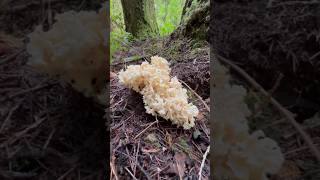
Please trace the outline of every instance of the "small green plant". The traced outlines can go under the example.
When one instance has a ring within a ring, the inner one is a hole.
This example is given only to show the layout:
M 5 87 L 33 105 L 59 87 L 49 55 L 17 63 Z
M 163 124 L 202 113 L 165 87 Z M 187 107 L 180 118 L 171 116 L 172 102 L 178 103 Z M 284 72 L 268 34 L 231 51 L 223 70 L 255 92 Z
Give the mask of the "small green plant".
M 164 36 L 168 35 L 174 31 L 179 24 L 181 19 L 182 10 L 185 2 L 185 0 L 155 0 L 155 6 L 157 21 L 159 28 L 160 32 L 160 36 Z
M 110 0 L 111 10 L 110 14 L 111 16 L 111 24 L 110 43 L 110 61 L 112 61 L 114 53 L 117 51 L 122 50 L 124 49 L 123 44 L 124 43 L 128 43 L 133 40 L 133 38 L 131 34 L 125 31 L 125 27 L 123 17 L 123 13 L 120 0 Z
M 110 51 L 110 58 L 112 61 L 112 58 L 115 52 L 120 50 L 124 50 L 126 48 L 122 45 L 125 43 L 126 44 L 132 41 L 133 39 L 132 35 L 131 34 L 124 31 L 120 29 L 115 29 L 117 30 L 113 30 L 110 35 L 111 44 Z

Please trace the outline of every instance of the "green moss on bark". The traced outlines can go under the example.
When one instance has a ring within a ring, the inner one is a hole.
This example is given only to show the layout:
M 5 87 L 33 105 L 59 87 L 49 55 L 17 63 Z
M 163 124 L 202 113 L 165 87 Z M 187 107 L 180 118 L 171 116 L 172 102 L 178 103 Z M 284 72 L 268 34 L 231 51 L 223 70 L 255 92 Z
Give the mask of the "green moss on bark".
M 159 32 L 155 13 L 154 0 L 121 0 L 122 6 L 123 8 L 126 31 L 132 34 L 134 37 L 139 38 L 144 38 L 151 37 L 159 35 Z
M 210 10 L 210 1 L 208 0 L 187 0 L 182 13 L 181 21 L 180 25 L 173 35 L 176 36 L 190 37 L 194 39 L 203 40 L 207 39 L 208 37 L 207 36 L 209 27 L 210 15 L 209 16 Z

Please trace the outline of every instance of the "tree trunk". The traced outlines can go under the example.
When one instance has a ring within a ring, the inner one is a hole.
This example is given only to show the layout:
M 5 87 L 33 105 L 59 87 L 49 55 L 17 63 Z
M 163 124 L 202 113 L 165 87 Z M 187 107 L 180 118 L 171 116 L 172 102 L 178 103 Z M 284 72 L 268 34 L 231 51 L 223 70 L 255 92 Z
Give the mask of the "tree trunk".
M 159 32 L 155 13 L 154 0 L 121 0 L 122 5 L 123 9 L 126 31 L 132 34 L 134 37 L 139 38 L 143 38 L 155 36 L 159 34 Z
M 181 20 L 182 21 L 186 13 L 187 7 L 188 9 L 191 5 L 193 0 L 186 0 L 185 3 L 185 4 L 182 11 Z
M 177 29 L 172 35 L 174 37 L 189 37 L 194 39 L 203 40 L 207 40 L 209 39 L 208 34 L 210 19 L 210 0 L 186 0 L 185 4 L 183 8 L 180 25 Z

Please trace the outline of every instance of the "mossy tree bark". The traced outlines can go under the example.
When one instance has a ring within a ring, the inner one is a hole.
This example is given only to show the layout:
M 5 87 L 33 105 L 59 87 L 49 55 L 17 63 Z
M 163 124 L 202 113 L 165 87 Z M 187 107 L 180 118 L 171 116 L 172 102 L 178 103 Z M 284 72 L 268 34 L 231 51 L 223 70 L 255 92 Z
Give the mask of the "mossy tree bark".
M 177 29 L 173 34 L 174 38 L 176 36 L 190 37 L 194 39 L 204 40 L 208 40 L 208 34 L 210 19 L 210 0 L 186 0 L 183 9 L 182 13 L 180 26 Z
M 123 9 L 126 31 L 132 34 L 134 37 L 139 38 L 143 38 L 155 36 L 159 34 L 158 26 L 157 24 L 155 11 L 154 0 L 121 0 L 122 5 Z

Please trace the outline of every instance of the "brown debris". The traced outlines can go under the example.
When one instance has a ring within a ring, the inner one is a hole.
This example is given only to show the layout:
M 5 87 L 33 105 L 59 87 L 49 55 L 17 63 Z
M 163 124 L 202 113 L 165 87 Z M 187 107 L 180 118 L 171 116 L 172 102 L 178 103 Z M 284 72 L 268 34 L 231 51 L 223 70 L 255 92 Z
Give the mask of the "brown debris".
M 119 84 L 117 76 L 111 82 L 110 86 L 111 112 L 112 121 L 111 128 L 111 142 L 114 155 L 117 159 L 115 165 L 118 170 L 119 178 L 132 178 L 132 175 L 127 171 L 133 172 L 135 178 L 140 179 L 147 179 L 149 175 L 151 179 L 162 178 L 170 179 L 176 177 L 182 179 L 187 177 L 192 178 L 197 178 L 205 150 L 200 153 L 198 147 L 207 147 L 210 141 L 209 138 L 210 132 L 208 124 L 209 113 L 202 101 L 187 88 L 190 92 L 191 100 L 198 108 L 202 115 L 201 120 L 196 120 L 196 126 L 190 130 L 184 130 L 159 117 L 155 117 L 146 113 L 142 99 L 140 95 Z M 169 57 L 163 56 L 172 62 L 172 75 L 177 75 L 193 89 L 200 96 L 206 100 L 209 96 L 209 64 L 209 54 L 203 52 L 196 55 L 197 61 L 190 60 L 186 58 L 181 62 L 175 62 Z M 116 59 L 111 67 L 112 72 L 116 73 L 126 65 L 119 63 Z M 144 42 L 137 43 L 135 49 L 145 50 L 152 45 L 148 44 L 151 40 Z M 205 162 L 202 174 L 204 179 L 210 175 L 208 161 Z M 193 132 L 197 130 L 202 133 L 197 139 L 193 139 Z M 121 63 L 121 56 L 123 59 L 131 54 L 122 52 L 118 58 Z M 189 45 L 187 40 L 180 47 L 186 46 L 185 51 L 188 51 Z M 143 164 L 142 169 L 138 168 L 134 171 L 131 167 L 140 167 L 139 164 Z M 141 63 L 141 59 L 127 64 Z M 147 61 L 152 56 L 145 56 Z M 171 166 L 167 162 L 175 162 Z M 197 69 L 189 68 L 193 66 L 198 67 Z M 182 159 L 178 154 L 184 154 Z M 169 171 L 174 167 L 176 171 Z M 200 86 L 196 89 L 196 83 Z
M 0 179 L 92 179 L 102 179 L 105 175 L 106 164 L 105 151 L 105 141 L 106 133 L 105 129 L 104 108 L 75 91 L 68 85 L 56 78 L 39 73 L 26 65 L 28 58 L 23 44 L 26 34 L 30 33 L 36 25 L 43 24 L 46 29 L 50 19 L 50 14 L 55 15 L 56 13 L 78 8 L 82 0 L 60 1 L 55 1 L 48 8 L 44 8 L 40 3 L 24 7 L 25 1 L 8 1 L 7 6 L 2 6 L 0 21 L 2 30 L 0 34 L 0 127 Z M 98 1 L 84 2 L 82 8 L 89 9 L 98 4 Z

